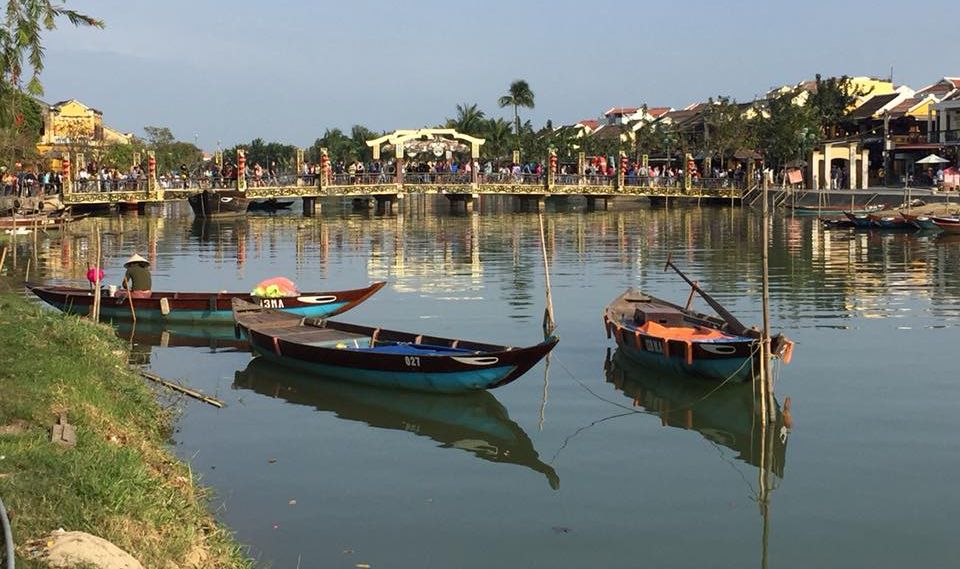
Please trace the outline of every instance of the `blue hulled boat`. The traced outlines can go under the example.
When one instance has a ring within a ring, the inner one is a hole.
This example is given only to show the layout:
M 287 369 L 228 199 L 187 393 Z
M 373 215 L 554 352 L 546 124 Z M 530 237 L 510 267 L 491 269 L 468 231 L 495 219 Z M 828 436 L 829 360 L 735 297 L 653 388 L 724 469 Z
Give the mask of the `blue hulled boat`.
M 436 337 L 312 318 L 303 318 L 236 299 L 233 303 L 234 316 L 238 331 L 247 337 L 253 350 L 258 356 L 291 368 L 328 378 L 371 385 L 434 392 L 453 393 L 496 388 L 516 380 L 551 351 L 558 341 L 557 336 L 550 336 L 542 342 L 531 347 L 521 348 Z

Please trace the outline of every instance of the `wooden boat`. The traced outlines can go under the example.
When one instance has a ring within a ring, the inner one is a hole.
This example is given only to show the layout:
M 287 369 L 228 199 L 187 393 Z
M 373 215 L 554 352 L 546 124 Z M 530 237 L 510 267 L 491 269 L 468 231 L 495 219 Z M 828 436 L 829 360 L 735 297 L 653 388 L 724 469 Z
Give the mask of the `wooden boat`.
M 763 427 L 756 417 L 757 404 L 752 386 L 745 384 L 730 385 L 723 389 L 716 389 L 716 383 L 686 378 L 660 370 L 639 365 L 624 353 L 622 349 L 617 349 L 613 355 L 605 359 L 604 370 L 606 381 L 631 400 L 634 408 L 656 416 L 663 427 L 695 431 L 713 444 L 728 448 L 736 453 L 736 459 L 757 467 L 761 465 L 760 457 L 763 453 L 761 431 Z M 773 472 L 781 479 L 784 475 L 787 437 L 773 437 Z M 788 421 L 779 405 L 774 401 L 775 419 L 772 424 L 778 434 Z
M 272 212 L 291 208 L 294 202 L 293 200 L 279 200 L 275 198 L 271 198 L 263 201 L 250 201 L 248 205 L 248 211 L 263 211 Z
M 820 221 L 824 228 L 829 229 L 833 229 L 850 228 L 854 227 L 854 223 L 847 219 L 821 219 Z
M 205 190 L 192 195 L 187 199 L 197 217 L 219 217 L 245 215 L 249 202 L 245 192 L 234 190 Z
M 303 318 L 236 299 L 232 302 L 238 331 L 246 335 L 254 352 L 266 359 L 302 371 L 333 379 L 372 385 L 433 392 L 454 393 L 496 388 L 516 380 L 550 352 L 559 340 L 552 335 L 534 346 L 523 348 L 436 337 L 312 318 Z
M 925 230 L 937 230 L 939 228 L 930 216 L 907 213 L 907 212 L 900 211 L 900 215 L 909 223 L 918 229 Z
M 841 215 L 848 211 L 857 214 L 863 214 L 872 213 L 883 210 L 886 207 L 882 204 L 858 206 L 851 203 L 851 207 L 837 206 L 821 206 L 799 205 L 794 206 L 790 205 L 785 206 L 792 215 L 815 215 L 819 216 L 828 215 Z
M 215 323 L 228 324 L 233 320 L 231 300 L 240 299 L 289 312 L 299 317 L 326 317 L 342 313 L 358 305 L 382 288 L 387 283 L 377 282 L 365 288 L 341 291 L 319 292 L 304 292 L 297 296 L 274 298 L 258 298 L 247 293 L 231 292 L 153 292 L 150 298 L 134 298 L 133 303 L 138 322 L 142 320 L 169 322 Z M 49 304 L 67 313 L 80 314 L 89 314 L 93 303 L 93 292 L 88 288 L 27 283 L 27 287 L 35 294 Z M 113 297 L 104 289 L 101 294 L 101 318 L 131 318 L 131 312 L 128 298 L 123 294 Z
M 852 211 L 842 211 L 843 215 L 857 228 L 869 228 L 873 225 L 868 213 L 856 213 Z
M 52 215 L 46 214 L 33 214 L 24 216 L 12 216 L 0 218 L 0 229 L 29 228 L 40 228 L 44 229 L 59 228 L 67 224 L 86 218 L 90 214 L 81 214 L 77 215 L 63 214 Z
M 761 332 L 754 328 L 747 328 L 695 283 L 680 272 L 668 258 L 667 267 L 672 267 L 692 288 L 685 308 L 632 289 L 628 290 L 615 299 L 606 307 L 603 318 L 608 338 L 612 337 L 627 356 L 644 365 L 653 366 L 677 373 L 723 382 L 738 382 L 749 381 L 758 375 L 760 370 Z M 792 355 L 793 343 L 780 333 L 771 338 L 771 355 L 788 363 Z M 695 293 L 699 294 L 721 317 L 703 314 L 688 309 Z
M 950 233 L 960 233 L 960 217 L 933 217 L 932 220 L 936 226 L 945 232 Z
M 866 214 L 872 227 L 880 229 L 906 229 L 913 230 L 917 228 L 904 217 L 898 211 L 896 215 Z
M 250 390 L 264 396 L 283 400 L 291 404 L 311 407 L 319 411 L 333 413 L 339 420 L 359 422 L 376 429 L 396 430 L 432 440 L 437 448 L 465 451 L 484 461 L 522 466 L 545 476 L 551 488 L 559 489 L 560 480 L 556 470 L 541 459 L 528 435 L 509 415 L 507 411 L 489 391 L 481 391 L 452 395 L 383 389 L 366 385 L 330 380 L 320 380 L 258 357 L 251 360 L 245 369 L 235 372 L 234 389 Z

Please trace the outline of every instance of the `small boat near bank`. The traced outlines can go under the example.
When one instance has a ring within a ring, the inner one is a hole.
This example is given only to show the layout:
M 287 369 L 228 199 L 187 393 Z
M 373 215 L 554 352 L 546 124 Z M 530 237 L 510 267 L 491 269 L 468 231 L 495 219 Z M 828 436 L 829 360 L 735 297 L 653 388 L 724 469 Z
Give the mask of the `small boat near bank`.
M 232 302 L 237 330 L 247 337 L 254 352 L 267 360 L 321 377 L 376 386 L 445 393 L 460 393 L 501 387 L 519 378 L 550 352 L 560 339 L 552 334 L 539 344 L 523 348 L 432 336 L 312 318 L 304 318 L 236 299 Z
M 786 211 L 790 214 L 800 216 L 805 216 L 809 215 L 822 216 L 841 215 L 848 211 L 855 214 L 868 214 L 884 210 L 885 206 L 881 204 L 859 206 L 852 204 L 849 206 L 820 206 L 798 205 L 786 205 Z
M 946 233 L 960 233 L 960 217 L 933 217 L 932 220 L 936 226 Z
M 39 229 L 45 229 L 60 228 L 66 225 L 86 218 L 90 214 L 84 214 L 74 215 L 62 212 L 55 214 L 35 214 L 0 217 L 0 229 L 34 228 Z
M 745 382 L 757 377 L 760 371 L 762 334 L 758 329 L 746 327 L 694 282 L 681 273 L 668 258 L 667 268 L 673 267 L 692 288 L 686 308 L 630 288 L 615 299 L 605 308 L 603 319 L 608 338 L 613 337 L 626 356 L 641 364 L 658 367 L 671 372 L 722 382 Z M 794 343 L 781 334 L 771 337 L 770 355 L 789 364 Z M 717 313 L 719 317 L 692 311 L 689 306 L 695 294 L 699 294 Z
M 240 292 L 153 292 L 149 298 L 132 298 L 132 304 L 138 320 L 152 320 L 164 322 L 175 322 L 221 324 L 230 324 L 233 318 L 232 301 L 237 299 L 289 312 L 299 317 L 328 317 L 342 313 L 358 305 L 385 286 L 386 282 L 376 282 L 365 288 L 338 291 L 304 292 L 297 295 L 273 298 L 263 298 Z M 67 313 L 84 315 L 90 313 L 95 298 L 90 288 L 26 283 L 27 288 L 47 303 Z M 130 301 L 126 295 L 110 296 L 107 288 L 101 291 L 101 318 L 131 318 Z

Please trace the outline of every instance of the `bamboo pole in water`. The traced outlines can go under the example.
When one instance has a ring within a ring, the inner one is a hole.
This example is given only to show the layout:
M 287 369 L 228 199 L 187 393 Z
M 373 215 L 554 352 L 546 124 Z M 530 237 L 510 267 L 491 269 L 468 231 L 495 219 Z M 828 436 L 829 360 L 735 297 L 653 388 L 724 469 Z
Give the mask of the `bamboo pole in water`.
M 7 247 L 4 247 L 1 254 L 0 252 L 0 273 L 2 273 L 2 271 L 5 261 L 7 253 Z
M 538 213 L 541 243 L 545 274 L 546 298 L 546 304 L 543 329 L 545 338 L 552 334 L 555 328 L 554 311 L 553 307 L 549 268 L 547 256 L 543 218 L 543 213 Z
M 762 270 L 762 302 L 763 324 L 760 354 L 760 387 L 761 409 L 761 427 L 765 429 L 767 422 L 767 394 L 770 387 L 769 364 L 770 342 L 769 317 L 769 273 L 768 266 L 769 216 L 768 191 L 766 185 L 763 192 L 761 246 Z
M 101 266 L 101 242 L 99 226 L 95 227 L 95 265 L 94 293 L 93 312 L 92 317 L 95 321 L 99 321 L 100 312 L 101 296 L 100 268 Z

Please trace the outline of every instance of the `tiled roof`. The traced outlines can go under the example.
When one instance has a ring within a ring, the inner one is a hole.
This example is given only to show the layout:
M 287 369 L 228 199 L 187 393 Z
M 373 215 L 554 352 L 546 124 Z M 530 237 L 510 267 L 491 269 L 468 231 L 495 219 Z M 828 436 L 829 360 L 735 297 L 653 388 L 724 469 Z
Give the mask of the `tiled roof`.
M 891 109 L 889 111 L 891 117 L 896 118 L 906 115 L 912 107 L 920 103 L 924 99 L 916 97 L 912 97 L 905 100 L 895 106 Z
M 598 121 L 593 119 L 587 119 L 576 122 L 576 124 L 589 128 L 591 130 L 596 130 L 599 125 Z
M 885 106 L 901 95 L 898 93 L 890 93 L 892 94 L 875 95 L 869 99 L 857 108 L 850 114 L 850 118 L 857 119 L 865 119 L 871 117 Z
M 619 115 L 631 115 L 637 113 L 640 109 L 637 107 L 614 107 L 604 113 L 604 116 Z
M 673 110 L 669 107 L 654 107 L 652 108 L 648 108 L 646 112 L 654 118 L 658 118 Z
M 953 91 L 960 88 L 960 77 L 943 77 L 942 79 L 917 91 L 916 96 L 925 96 L 931 94 L 940 99 L 948 95 Z

